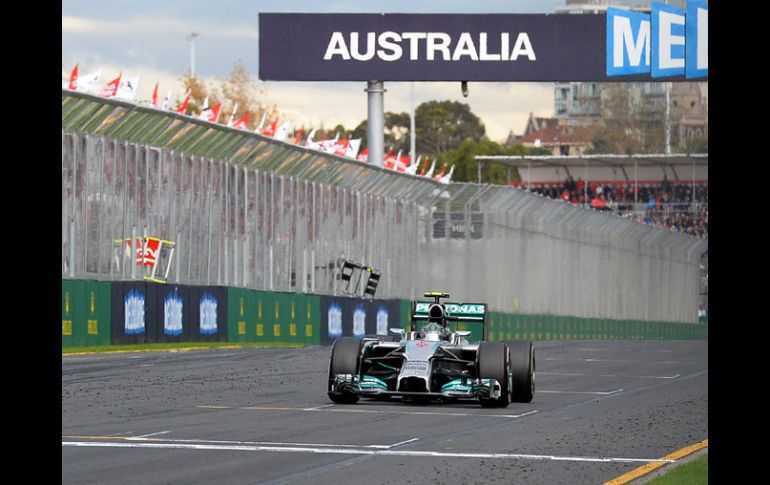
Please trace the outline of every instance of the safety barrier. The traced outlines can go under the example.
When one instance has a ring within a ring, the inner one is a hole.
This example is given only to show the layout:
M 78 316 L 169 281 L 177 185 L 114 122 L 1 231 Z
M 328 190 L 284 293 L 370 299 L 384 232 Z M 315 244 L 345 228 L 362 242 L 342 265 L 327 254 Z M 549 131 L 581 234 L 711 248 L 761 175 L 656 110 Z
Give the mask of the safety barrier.
M 226 341 L 236 343 L 262 343 L 276 345 L 328 345 L 341 336 L 362 336 L 366 334 L 386 334 L 391 327 L 407 328 L 411 310 L 411 300 L 387 299 L 370 300 L 359 298 L 252 290 L 239 288 L 186 286 L 148 282 L 77 280 L 62 279 L 62 347 L 141 343 Z M 704 317 L 698 324 L 586 318 L 556 315 L 488 312 L 485 327 L 474 323 L 451 324 L 453 329 L 471 331 L 470 341 L 488 340 L 493 341 L 513 339 L 547 340 L 554 339 L 708 339 L 708 320 Z

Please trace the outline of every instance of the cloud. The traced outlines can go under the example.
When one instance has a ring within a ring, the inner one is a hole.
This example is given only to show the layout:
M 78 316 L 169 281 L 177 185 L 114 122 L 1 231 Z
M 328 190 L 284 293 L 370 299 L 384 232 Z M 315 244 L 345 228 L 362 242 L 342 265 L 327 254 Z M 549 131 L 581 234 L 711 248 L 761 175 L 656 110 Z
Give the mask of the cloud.
M 206 36 L 251 39 L 258 39 L 257 24 L 255 20 L 252 26 L 246 24 L 239 26 L 223 26 L 202 22 L 194 22 L 148 17 L 139 17 L 117 20 L 110 20 L 62 15 L 62 33 L 80 35 L 117 37 L 124 36 L 131 38 L 138 36 L 177 36 L 188 35 L 193 31 L 201 33 Z

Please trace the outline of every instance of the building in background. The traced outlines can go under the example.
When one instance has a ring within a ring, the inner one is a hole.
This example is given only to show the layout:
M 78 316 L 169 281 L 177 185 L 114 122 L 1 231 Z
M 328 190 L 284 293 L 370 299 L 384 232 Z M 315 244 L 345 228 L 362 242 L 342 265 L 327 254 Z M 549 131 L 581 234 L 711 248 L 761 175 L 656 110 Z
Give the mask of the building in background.
M 617 95 L 616 87 L 622 86 L 635 109 L 633 115 L 641 127 L 661 126 L 661 122 L 665 124 L 666 112 L 666 84 L 649 82 L 611 83 L 583 82 L 562 82 L 554 84 L 554 114 L 560 126 L 595 127 L 614 115 L 608 110 L 613 95 Z M 708 82 L 673 82 L 670 90 L 669 119 L 672 151 L 690 151 L 707 146 L 708 132 Z M 623 8 L 643 12 L 650 12 L 651 0 L 625 0 L 621 1 L 603 0 L 566 0 L 566 4 L 555 9 L 556 14 L 604 14 L 608 7 Z M 668 1 L 668 5 L 684 8 L 684 1 Z

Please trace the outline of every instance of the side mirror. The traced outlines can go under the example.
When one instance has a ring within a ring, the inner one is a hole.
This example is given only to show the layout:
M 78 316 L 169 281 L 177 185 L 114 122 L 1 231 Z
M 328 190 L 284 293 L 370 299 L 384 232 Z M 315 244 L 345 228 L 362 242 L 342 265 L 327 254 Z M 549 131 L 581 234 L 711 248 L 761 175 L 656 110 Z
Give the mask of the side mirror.
M 389 331 L 394 334 L 403 337 L 405 333 L 405 330 L 401 328 L 389 328 Z

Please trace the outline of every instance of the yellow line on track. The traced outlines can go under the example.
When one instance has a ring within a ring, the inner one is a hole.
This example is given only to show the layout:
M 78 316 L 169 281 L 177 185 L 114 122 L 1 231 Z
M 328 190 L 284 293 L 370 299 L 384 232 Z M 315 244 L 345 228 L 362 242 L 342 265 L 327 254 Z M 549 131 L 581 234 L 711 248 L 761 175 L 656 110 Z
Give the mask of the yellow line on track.
M 635 469 L 616 478 L 603 483 L 602 485 L 622 485 L 627 483 L 651 472 L 667 464 L 664 462 L 651 462 Z M 702 441 L 675 451 L 661 458 L 661 460 L 678 460 L 708 446 L 708 438 Z

